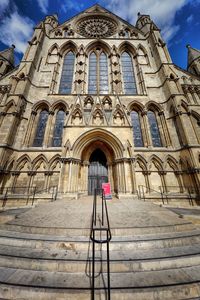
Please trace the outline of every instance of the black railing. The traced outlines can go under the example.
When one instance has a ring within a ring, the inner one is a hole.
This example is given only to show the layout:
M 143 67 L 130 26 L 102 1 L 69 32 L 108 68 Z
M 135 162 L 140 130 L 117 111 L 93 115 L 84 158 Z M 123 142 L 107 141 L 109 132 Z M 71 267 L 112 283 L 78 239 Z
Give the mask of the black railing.
M 58 187 L 56 186 L 54 186 L 50 188 L 41 190 L 37 190 L 37 187 L 33 187 L 22 186 L 18 187 L 8 187 L 3 190 L 1 190 L 0 195 L 0 199 L 2 202 L 2 207 L 5 207 L 8 200 L 26 200 L 26 205 L 27 205 L 31 202 L 32 207 L 37 196 L 38 199 L 38 195 L 42 195 L 42 194 L 46 193 L 50 194 L 50 197 L 51 201 L 55 201 L 57 197 L 57 191 Z
M 163 198 L 166 199 L 167 203 L 169 203 L 169 200 L 176 198 L 177 199 L 185 199 L 189 201 L 189 204 L 193 206 L 194 205 L 193 201 L 197 201 L 200 200 L 200 189 L 195 187 L 189 186 L 185 187 L 175 186 L 164 186 L 166 187 L 160 186 L 160 190 L 163 195 Z
M 139 199 L 144 201 L 148 199 L 158 200 L 159 198 L 161 199 L 163 204 L 169 204 L 169 200 L 178 199 L 187 199 L 190 205 L 194 205 L 193 200 L 199 201 L 200 199 L 200 189 L 199 189 L 192 187 L 169 186 L 159 186 L 158 189 L 160 190 L 156 190 L 139 184 L 138 189 L 138 195 Z
M 158 191 L 154 189 L 141 185 L 139 185 L 138 188 L 138 196 L 140 200 L 146 201 L 148 199 L 161 199 L 163 204 L 164 204 L 164 200 L 163 193 L 160 191 Z
M 47 198 L 51 200 L 51 201 L 55 201 L 57 199 L 58 191 L 58 186 L 54 186 L 44 189 L 40 190 L 36 190 L 36 195 L 34 195 L 38 198 L 45 198 L 43 199 Z M 50 197 L 48 196 L 49 197 L 44 197 L 44 194 L 46 194 L 50 195 Z M 42 197 L 38 195 L 43 195 Z
M 96 279 L 95 272 L 96 259 L 95 254 L 95 245 L 98 244 L 106 244 L 106 253 L 107 275 L 107 286 L 106 291 L 107 295 L 106 299 L 109 300 L 111 299 L 110 292 L 110 266 L 109 247 L 109 243 L 112 237 L 110 227 L 107 206 L 103 189 L 95 189 L 94 194 L 93 208 L 92 217 L 91 229 L 90 238 L 92 242 L 92 272 L 91 295 L 92 300 L 96 299 L 95 298 L 95 277 Z M 100 205 L 97 204 L 97 195 L 101 197 L 101 201 Z

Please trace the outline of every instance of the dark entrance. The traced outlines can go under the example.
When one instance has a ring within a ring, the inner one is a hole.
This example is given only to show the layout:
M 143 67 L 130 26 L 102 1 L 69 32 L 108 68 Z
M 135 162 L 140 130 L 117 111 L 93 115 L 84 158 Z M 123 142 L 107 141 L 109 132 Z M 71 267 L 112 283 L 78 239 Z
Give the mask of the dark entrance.
M 104 183 L 108 182 L 108 177 L 107 162 L 106 158 L 104 154 L 100 149 L 96 149 L 92 154 L 89 161 L 90 161 L 89 169 L 88 174 L 88 193 L 89 195 L 93 195 L 94 193 L 94 189 L 96 188 L 100 188 L 102 187 L 102 183 Z

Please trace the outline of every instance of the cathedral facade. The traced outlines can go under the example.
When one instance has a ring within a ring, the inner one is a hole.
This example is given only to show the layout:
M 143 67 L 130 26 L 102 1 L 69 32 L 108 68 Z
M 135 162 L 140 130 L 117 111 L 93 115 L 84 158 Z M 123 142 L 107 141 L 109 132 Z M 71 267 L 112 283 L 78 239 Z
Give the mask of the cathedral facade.
M 174 64 L 171 59 L 166 45 L 161 36 L 159 29 L 149 16 L 138 14 L 136 25 L 132 25 L 98 5 L 95 5 L 60 25 L 56 15 L 48 16 L 35 27 L 32 39 L 28 43 L 26 51 L 18 67 L 13 66 L 13 48 L 0 52 L 0 187 L 1 194 L 7 187 L 36 187 L 38 191 L 47 190 L 54 186 L 58 186 L 58 191 L 69 197 L 92 194 L 95 187 L 101 187 L 102 182 L 110 182 L 112 193 L 118 197 L 129 197 L 137 193 L 139 185 L 155 191 L 175 191 L 183 193 L 190 187 L 195 194 L 200 184 L 200 51 L 188 46 L 188 70 L 184 70 Z

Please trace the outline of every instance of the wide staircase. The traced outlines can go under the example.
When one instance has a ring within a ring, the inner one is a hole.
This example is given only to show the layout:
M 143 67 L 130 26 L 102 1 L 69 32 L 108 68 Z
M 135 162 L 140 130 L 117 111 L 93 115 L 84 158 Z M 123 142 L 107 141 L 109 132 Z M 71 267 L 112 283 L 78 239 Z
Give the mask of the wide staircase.
M 91 232 L 91 218 L 93 203 L 92 197 L 84 197 L 78 200 L 72 199 L 64 199 L 53 202 L 39 204 L 33 208 L 23 208 L 16 210 L 8 210 L 0 213 L 0 219 L 6 221 L 0 225 L 0 299 L 68 299 L 73 300 L 96 299 L 100 300 L 115 299 L 123 300 L 180 299 L 200 299 L 200 229 L 187 220 L 167 209 L 154 204 L 133 199 L 115 199 L 107 201 L 108 212 L 112 237 L 109 243 L 109 274 L 108 274 L 107 247 L 106 243 L 95 243 L 95 273 L 92 279 L 93 263 L 93 244 L 90 238 Z M 97 197 L 97 212 L 96 219 L 97 227 L 101 228 L 101 198 Z M 108 289 L 108 275 L 110 280 L 110 296 Z M 103 238 L 100 230 L 99 239 Z M 94 287 L 94 296 L 91 288 Z

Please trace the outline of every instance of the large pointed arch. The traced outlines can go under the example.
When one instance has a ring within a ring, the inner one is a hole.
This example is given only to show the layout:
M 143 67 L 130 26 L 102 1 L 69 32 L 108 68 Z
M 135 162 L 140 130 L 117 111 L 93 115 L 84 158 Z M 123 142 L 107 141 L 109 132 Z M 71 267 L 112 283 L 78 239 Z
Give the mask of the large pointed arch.
M 93 129 L 89 131 L 79 136 L 79 137 L 74 143 L 72 146 L 73 157 L 77 158 L 81 159 L 82 152 L 86 146 L 92 143 L 92 142 L 101 141 L 105 143 L 111 147 L 113 151 L 115 159 L 124 157 L 123 156 L 124 148 L 120 140 L 115 136 L 111 133 L 103 129 Z

